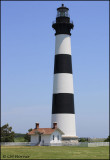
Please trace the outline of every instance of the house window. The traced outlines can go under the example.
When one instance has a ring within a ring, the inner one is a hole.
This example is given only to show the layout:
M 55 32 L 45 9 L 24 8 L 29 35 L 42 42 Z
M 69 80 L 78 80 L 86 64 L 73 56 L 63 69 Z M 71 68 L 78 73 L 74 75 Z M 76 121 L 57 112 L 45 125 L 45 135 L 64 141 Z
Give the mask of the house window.
M 54 139 L 54 134 L 53 136 L 53 141 Z
M 57 139 L 59 140 L 59 135 L 57 135 Z

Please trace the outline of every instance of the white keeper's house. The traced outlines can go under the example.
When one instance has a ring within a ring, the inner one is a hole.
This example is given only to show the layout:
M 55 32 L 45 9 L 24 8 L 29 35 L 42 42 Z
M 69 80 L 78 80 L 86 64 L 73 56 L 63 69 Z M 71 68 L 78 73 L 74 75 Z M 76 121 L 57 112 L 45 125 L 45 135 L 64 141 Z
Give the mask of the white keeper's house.
M 36 129 L 34 129 L 27 134 L 31 136 L 31 143 L 33 143 L 33 144 L 42 146 L 45 145 L 45 146 L 54 145 L 54 144 L 57 145 L 57 144 L 59 145 L 62 141 L 62 136 L 64 133 L 58 128 L 57 127 L 57 123 L 53 123 L 53 128 L 39 128 L 39 123 L 36 123 L 35 128 Z

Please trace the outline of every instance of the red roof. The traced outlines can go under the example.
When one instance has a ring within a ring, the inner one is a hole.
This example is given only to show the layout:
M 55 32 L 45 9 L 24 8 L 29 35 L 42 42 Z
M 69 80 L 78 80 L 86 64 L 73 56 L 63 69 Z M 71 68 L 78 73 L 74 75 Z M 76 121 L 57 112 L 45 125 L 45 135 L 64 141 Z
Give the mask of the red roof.
M 63 133 L 60 129 L 56 128 L 52 129 L 54 128 L 37 128 L 39 129 L 34 129 L 27 134 L 30 135 L 34 135 L 35 133 L 46 134 L 52 134 L 55 130 L 59 130 L 63 135 Z

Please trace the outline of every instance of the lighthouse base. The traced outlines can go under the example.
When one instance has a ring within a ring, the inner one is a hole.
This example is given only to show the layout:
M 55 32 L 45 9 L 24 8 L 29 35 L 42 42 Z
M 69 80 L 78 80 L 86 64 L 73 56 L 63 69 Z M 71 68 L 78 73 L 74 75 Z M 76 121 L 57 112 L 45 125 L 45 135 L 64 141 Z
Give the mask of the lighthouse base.
M 71 145 L 76 144 L 77 146 L 78 142 L 78 137 L 76 136 L 62 136 L 62 145 Z

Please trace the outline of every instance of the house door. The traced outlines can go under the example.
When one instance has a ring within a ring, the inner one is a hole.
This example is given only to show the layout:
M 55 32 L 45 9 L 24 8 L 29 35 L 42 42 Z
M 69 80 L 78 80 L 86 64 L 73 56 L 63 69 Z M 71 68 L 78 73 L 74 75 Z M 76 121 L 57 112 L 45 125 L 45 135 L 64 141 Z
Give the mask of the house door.
M 41 140 L 41 135 L 39 133 L 39 144 Z

